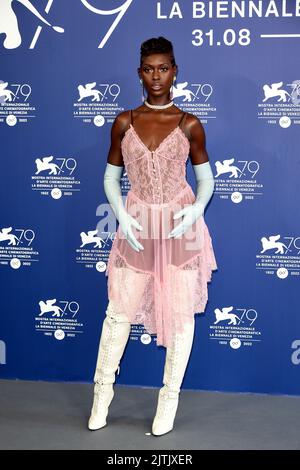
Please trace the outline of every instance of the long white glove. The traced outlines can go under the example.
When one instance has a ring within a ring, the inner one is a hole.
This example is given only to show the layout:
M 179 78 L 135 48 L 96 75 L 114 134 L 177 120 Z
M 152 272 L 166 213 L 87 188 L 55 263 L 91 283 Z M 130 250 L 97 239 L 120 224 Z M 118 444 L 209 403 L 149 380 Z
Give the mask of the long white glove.
M 144 248 L 137 240 L 132 231 L 131 225 L 139 230 L 143 230 L 143 228 L 125 209 L 122 198 L 121 185 L 121 178 L 123 171 L 123 166 L 114 165 L 107 163 L 104 175 L 104 191 L 118 221 L 125 238 L 133 249 L 137 251 L 143 250 Z
M 207 162 L 200 164 L 192 165 L 195 173 L 197 184 L 196 199 L 194 203 L 185 207 L 173 215 L 173 220 L 183 216 L 183 221 L 179 224 L 169 233 L 168 238 L 175 237 L 173 238 L 178 238 L 187 231 L 190 226 L 201 216 L 203 215 L 205 208 L 211 197 L 214 189 L 214 179 L 209 160 Z

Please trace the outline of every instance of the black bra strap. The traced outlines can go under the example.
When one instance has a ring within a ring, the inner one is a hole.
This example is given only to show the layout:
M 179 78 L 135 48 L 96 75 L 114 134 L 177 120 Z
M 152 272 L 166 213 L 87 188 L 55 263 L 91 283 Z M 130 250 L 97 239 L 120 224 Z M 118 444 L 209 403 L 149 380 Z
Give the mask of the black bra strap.
M 179 127 L 181 123 L 182 122 L 184 117 L 185 117 L 186 113 L 187 112 L 183 112 L 183 115 L 182 115 L 180 120 L 178 124 Z
M 132 110 L 131 108 L 130 112 L 131 120 L 130 119 L 131 125 L 133 123 Z

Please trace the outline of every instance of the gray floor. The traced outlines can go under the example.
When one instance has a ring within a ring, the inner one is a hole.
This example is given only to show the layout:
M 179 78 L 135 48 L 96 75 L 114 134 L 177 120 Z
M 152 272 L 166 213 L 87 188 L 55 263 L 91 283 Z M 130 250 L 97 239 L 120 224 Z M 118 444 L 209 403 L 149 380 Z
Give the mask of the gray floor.
M 300 397 L 189 391 L 182 390 L 173 432 L 159 437 L 151 435 L 151 425 L 155 412 L 158 389 L 115 386 L 115 396 L 111 404 L 106 427 L 96 431 L 88 431 L 87 422 L 92 402 L 93 386 L 88 384 L 60 383 L 0 380 L 0 449 L 98 449 L 129 450 L 147 449 L 151 450 L 198 449 L 300 449 Z

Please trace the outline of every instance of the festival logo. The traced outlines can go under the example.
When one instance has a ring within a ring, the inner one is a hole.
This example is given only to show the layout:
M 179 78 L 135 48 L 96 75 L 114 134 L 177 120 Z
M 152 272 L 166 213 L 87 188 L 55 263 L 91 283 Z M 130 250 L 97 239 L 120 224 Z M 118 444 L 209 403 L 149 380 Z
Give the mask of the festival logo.
M 67 338 L 73 338 L 77 335 L 83 333 L 83 323 L 79 320 L 80 306 L 78 302 L 73 300 L 58 300 L 55 298 L 51 299 L 43 299 L 38 302 L 38 312 L 35 316 L 35 327 L 36 331 L 43 334 L 43 335 L 52 337 L 57 340 L 63 340 Z
M 43 25 L 57 33 L 64 33 L 64 27 L 52 24 L 54 20 L 47 19 L 49 13 L 54 3 L 54 0 L 48 0 L 43 12 L 38 10 L 30 0 L 0 0 L 0 34 L 4 34 L 5 38 L 2 43 L 2 46 L 7 49 L 17 49 L 22 43 L 22 37 L 18 18 L 14 8 L 14 4 L 18 3 L 25 7 L 41 24 L 37 26 L 33 34 L 29 49 L 34 49 L 37 43 L 40 34 L 41 34 Z M 97 48 L 103 48 L 117 27 L 133 0 L 128 0 L 121 2 L 116 2 L 117 7 L 107 9 L 97 8 L 94 2 L 86 0 L 78 0 L 90 13 L 104 17 L 113 16 L 113 20 L 109 27 L 108 31 L 102 33 L 102 38 Z M 105 7 L 107 2 L 103 2 Z M 40 3 L 38 8 L 41 8 Z
M 300 80 L 294 80 L 293 82 L 284 84 L 284 81 L 267 84 L 267 83 L 262 86 L 263 97 L 261 102 L 258 105 L 258 118 L 266 122 L 271 125 L 273 124 L 278 125 L 283 128 L 287 128 L 294 124 L 300 124 Z
M 33 241 L 35 240 L 35 234 L 34 230 L 27 228 L 22 228 L 4 227 L 0 229 L 0 255 L 1 259 L 0 264 L 3 266 L 9 266 L 13 269 L 19 269 L 20 267 L 31 266 L 32 263 L 39 261 L 38 259 L 39 253 L 33 245 Z
M 0 34 L 5 34 L 5 38 L 3 42 L 3 47 L 7 49 L 14 49 L 19 47 L 22 42 L 19 26 L 18 19 L 13 8 L 13 0 L 1 0 L 0 5 Z M 31 13 L 43 23 L 53 30 L 59 33 L 63 33 L 64 29 L 59 26 L 53 26 L 34 6 L 30 0 L 15 0 L 14 3 L 18 2 L 28 9 Z M 30 45 L 30 49 L 34 48 L 42 27 L 39 26 L 34 34 Z M 47 4 L 45 8 L 45 13 L 48 14 L 53 3 L 53 0 L 48 0 Z
M 230 306 L 227 307 L 215 308 L 214 312 L 215 318 L 214 324 L 210 325 L 210 339 L 216 341 L 220 345 L 228 346 L 233 349 L 239 349 L 242 347 L 253 347 L 261 341 L 261 332 L 257 325 L 258 321 L 258 313 L 256 309 L 252 308 L 245 308 Z
M 262 270 L 266 274 L 271 275 L 275 275 L 280 279 L 285 279 L 289 276 L 300 276 L 300 237 L 290 236 L 282 236 L 279 234 L 274 235 L 264 236 L 260 238 L 261 245 L 261 249 L 260 253 L 256 255 L 257 262 L 256 263 L 256 269 Z
M 216 105 L 213 101 L 214 95 L 214 89 L 212 83 L 200 83 L 196 82 L 190 83 L 188 81 L 180 82 L 175 81 L 171 88 L 172 95 L 174 100 L 180 107 L 183 111 L 191 113 L 198 117 L 204 125 L 211 118 L 215 118 L 217 109 Z
M 76 193 L 80 192 L 81 181 L 76 177 L 77 163 L 76 159 L 69 157 L 56 157 L 51 155 L 49 156 L 39 157 L 35 159 L 35 172 L 31 177 L 32 185 L 31 183 L 32 190 L 37 192 L 42 196 L 49 196 L 54 199 L 59 199 L 68 196 L 72 196 Z
M 106 271 L 107 263 L 113 240 L 117 229 L 106 231 L 101 231 L 97 228 L 92 230 L 84 231 L 80 232 L 80 245 L 76 250 L 76 262 L 82 265 L 86 268 L 96 269 L 97 271 L 102 273 Z M 103 225 L 106 225 L 104 218 L 108 217 L 109 219 L 113 219 L 113 215 L 109 216 L 105 216 L 105 212 L 110 214 L 111 208 L 109 204 L 105 203 L 102 208 L 104 217 L 102 220 Z M 115 227 L 116 221 L 111 220 Z
M 263 185 L 258 177 L 260 172 L 260 163 L 256 160 L 244 160 L 233 158 L 215 161 L 216 172 L 214 176 L 215 182 L 215 187 L 214 192 L 221 200 L 229 200 L 233 203 L 238 204 L 246 200 L 252 200 L 262 195 Z
M 103 127 L 105 123 L 113 123 L 117 115 L 125 109 L 120 104 L 118 100 L 121 90 L 119 83 L 106 83 L 104 82 L 98 83 L 94 81 L 92 82 L 82 83 L 77 85 L 77 95 L 76 100 L 73 104 L 73 117 L 80 120 L 82 122 L 88 124 L 92 124 L 97 127 Z
M 35 105 L 29 101 L 32 91 L 30 84 L 24 83 L 12 83 L 10 84 L 6 81 L 0 80 L 0 124 L 4 123 L 8 126 L 12 127 L 19 123 L 26 123 L 30 119 L 35 117 L 36 109 Z

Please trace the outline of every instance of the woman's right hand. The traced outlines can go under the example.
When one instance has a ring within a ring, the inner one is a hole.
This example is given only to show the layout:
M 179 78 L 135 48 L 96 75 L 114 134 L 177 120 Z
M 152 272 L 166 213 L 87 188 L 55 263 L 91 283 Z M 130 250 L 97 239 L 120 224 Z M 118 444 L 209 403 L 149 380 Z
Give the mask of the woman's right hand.
M 127 211 L 122 211 L 119 218 L 119 223 L 122 231 L 125 237 L 129 244 L 135 251 L 139 252 L 139 251 L 144 249 L 144 248 L 139 242 L 134 235 L 131 226 L 132 226 L 139 230 L 143 230 L 143 227 L 139 224 L 137 220 L 130 215 Z

